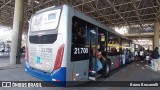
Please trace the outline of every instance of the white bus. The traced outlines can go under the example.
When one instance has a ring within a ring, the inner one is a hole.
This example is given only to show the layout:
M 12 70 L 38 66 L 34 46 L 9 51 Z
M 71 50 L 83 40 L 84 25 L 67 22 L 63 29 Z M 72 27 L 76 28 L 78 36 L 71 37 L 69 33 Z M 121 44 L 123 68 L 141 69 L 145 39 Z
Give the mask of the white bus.
M 80 12 L 67 5 L 51 7 L 38 11 L 33 15 L 31 17 L 29 25 L 28 36 L 26 55 L 25 60 L 26 58 L 25 71 L 28 73 L 41 79 L 45 81 L 49 81 L 58 82 L 63 81 L 63 85 L 66 86 L 68 81 L 72 81 L 74 85 L 74 81 L 85 81 L 94 80 L 94 81 L 98 80 L 100 76 L 106 77 L 109 75 L 110 71 L 120 66 L 125 64 L 124 60 L 121 56 L 123 51 L 122 43 L 128 44 L 128 47 L 130 41 L 121 35 L 117 33 L 113 30 L 108 28 L 100 23 Z

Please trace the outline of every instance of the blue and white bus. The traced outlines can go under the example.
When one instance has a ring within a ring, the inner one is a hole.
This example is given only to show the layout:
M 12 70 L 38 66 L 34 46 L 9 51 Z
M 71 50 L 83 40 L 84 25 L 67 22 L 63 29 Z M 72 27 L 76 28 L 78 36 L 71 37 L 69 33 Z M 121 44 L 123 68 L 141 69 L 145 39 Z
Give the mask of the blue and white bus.
M 30 74 L 45 81 L 50 81 L 57 82 L 61 81 L 65 82 L 65 87 L 68 81 L 72 81 L 74 85 L 74 81 L 85 81 L 94 80 L 94 81 L 98 80 L 100 76 L 106 77 L 109 75 L 110 71 L 123 65 L 129 61 L 125 61 L 125 56 L 123 52 L 124 44 L 130 47 L 130 40 L 127 39 L 113 30 L 107 27 L 93 19 L 67 5 L 61 6 L 55 6 L 51 7 L 38 11 L 33 15 L 31 17 L 29 24 L 28 37 L 26 55 L 25 71 Z

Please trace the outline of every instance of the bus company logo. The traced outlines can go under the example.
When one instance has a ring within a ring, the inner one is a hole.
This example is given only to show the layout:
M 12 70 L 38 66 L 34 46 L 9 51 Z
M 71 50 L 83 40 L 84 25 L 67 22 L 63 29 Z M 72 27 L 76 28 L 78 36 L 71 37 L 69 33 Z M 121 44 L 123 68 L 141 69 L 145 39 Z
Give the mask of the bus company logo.
M 52 13 L 48 15 L 48 20 L 51 20 L 56 18 L 56 13 Z
M 11 84 L 11 82 L 2 82 L 2 87 L 12 87 Z

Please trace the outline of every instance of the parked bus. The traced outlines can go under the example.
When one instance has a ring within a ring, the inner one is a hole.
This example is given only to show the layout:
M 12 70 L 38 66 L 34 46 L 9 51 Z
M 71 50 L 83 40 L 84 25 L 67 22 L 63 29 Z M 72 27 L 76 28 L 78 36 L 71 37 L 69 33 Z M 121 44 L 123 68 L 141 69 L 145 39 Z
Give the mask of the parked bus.
M 94 80 L 94 81 L 98 80 L 100 76 L 106 77 L 109 75 L 110 71 L 121 66 L 125 64 L 125 56 L 122 61 L 123 48 L 122 43 L 129 45 L 128 39 L 117 33 L 113 30 L 105 26 L 93 19 L 67 5 L 62 6 L 56 6 L 51 7 L 38 11 L 33 15 L 31 17 L 29 24 L 28 37 L 26 55 L 25 60 L 26 58 L 25 71 L 28 73 L 41 79 L 45 81 L 51 81 L 56 82 L 63 81 L 65 86 L 68 85 L 68 81 L 72 81 L 71 85 L 75 85 L 74 81 L 85 81 Z M 97 63 L 101 64 L 100 68 Z

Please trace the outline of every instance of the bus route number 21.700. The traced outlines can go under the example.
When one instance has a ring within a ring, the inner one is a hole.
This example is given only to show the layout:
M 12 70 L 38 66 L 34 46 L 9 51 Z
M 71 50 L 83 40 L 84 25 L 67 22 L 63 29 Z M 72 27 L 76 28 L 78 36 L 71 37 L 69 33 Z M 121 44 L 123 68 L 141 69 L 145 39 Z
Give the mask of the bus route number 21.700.
M 74 54 L 88 54 L 88 48 L 74 48 Z

